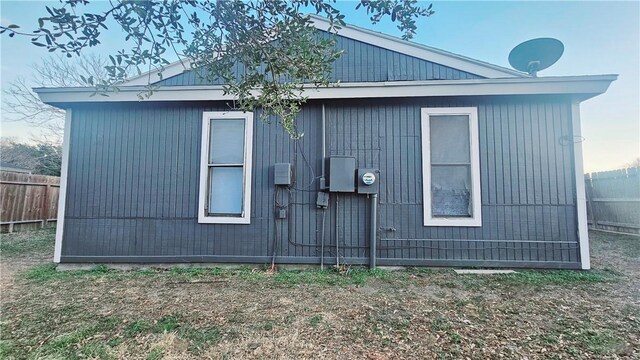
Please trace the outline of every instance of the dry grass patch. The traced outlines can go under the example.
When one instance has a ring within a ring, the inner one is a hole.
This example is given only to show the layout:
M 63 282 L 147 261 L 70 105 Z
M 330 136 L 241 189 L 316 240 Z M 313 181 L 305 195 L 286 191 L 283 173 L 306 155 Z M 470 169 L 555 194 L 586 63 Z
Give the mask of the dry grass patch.
M 638 286 L 639 260 L 627 247 L 640 245 L 626 241 L 622 250 L 608 234 L 605 240 L 593 233 L 595 271 L 527 271 L 512 275 L 482 276 L 457 275 L 449 270 L 410 269 L 400 272 L 371 271 L 361 268 L 346 268 L 341 271 L 282 271 L 272 274 L 260 268 L 222 269 L 178 269 L 121 272 L 99 267 L 89 271 L 58 272 L 48 262 L 36 265 L 21 262 L 20 251 L 12 255 L 17 264 L 27 264 L 15 272 L 12 291 L 3 296 L 0 351 L 0 358 L 15 359 L 237 359 L 292 358 L 389 359 L 397 358 L 612 359 L 639 357 L 640 346 Z

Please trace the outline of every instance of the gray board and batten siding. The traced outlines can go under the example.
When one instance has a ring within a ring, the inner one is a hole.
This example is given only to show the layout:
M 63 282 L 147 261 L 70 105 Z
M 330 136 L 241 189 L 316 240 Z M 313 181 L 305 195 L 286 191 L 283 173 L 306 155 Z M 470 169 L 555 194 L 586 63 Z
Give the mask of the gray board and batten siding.
M 328 79 L 332 82 L 372 82 L 426 80 L 446 80 L 479 79 L 483 77 L 447 66 L 425 60 L 345 37 L 318 30 L 318 37 L 327 39 L 335 36 L 336 42 L 336 48 L 343 51 L 340 57 L 334 62 L 332 71 Z M 203 72 L 197 74 L 198 70 L 189 70 L 180 74 L 158 81 L 154 85 L 167 86 L 213 85 L 221 85 L 225 83 L 220 79 L 211 81 L 207 80 Z M 243 71 L 242 65 L 236 65 L 233 70 L 237 76 Z
M 356 157 L 358 168 L 380 168 L 377 265 L 484 266 L 580 268 L 573 148 L 570 98 L 555 96 L 486 96 L 480 97 L 350 100 L 325 100 L 327 124 L 327 155 L 348 155 Z M 319 263 L 323 210 L 316 208 L 317 178 L 321 172 L 321 101 L 310 101 L 303 109 L 296 124 L 305 135 L 297 146 L 274 120 L 269 123 L 259 122 L 257 111 L 253 137 L 251 220 L 249 225 L 199 224 L 197 217 L 202 112 L 230 110 L 227 102 L 201 102 L 125 103 L 73 105 L 69 148 L 68 180 L 61 262 L 225 262 L 268 263 L 275 249 L 277 263 Z M 471 107 L 478 107 L 482 209 L 482 227 L 423 227 L 420 113 L 421 107 Z M 369 208 L 366 195 L 332 193 L 325 221 L 325 263 L 335 263 L 336 242 L 341 263 L 368 264 Z M 276 191 L 273 181 L 273 164 L 283 162 L 295 163 L 295 189 Z M 289 204 L 287 220 L 275 220 L 275 197 L 280 204 Z

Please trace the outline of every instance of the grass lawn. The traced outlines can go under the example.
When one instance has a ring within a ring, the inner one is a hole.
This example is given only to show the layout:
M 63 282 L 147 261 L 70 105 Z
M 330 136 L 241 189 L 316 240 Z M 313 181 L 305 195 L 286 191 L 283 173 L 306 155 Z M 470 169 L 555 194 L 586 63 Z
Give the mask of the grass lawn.
M 353 268 L 343 271 L 280 271 L 273 274 L 258 268 L 223 269 L 219 268 L 121 271 L 100 267 L 89 271 L 57 272 L 51 262 L 54 229 L 1 235 L 1 284 L 0 359 L 197 359 L 287 358 L 391 359 L 400 358 L 454 359 L 601 359 L 640 358 L 640 238 L 592 232 L 593 271 L 524 271 L 517 274 L 485 276 L 457 275 L 448 269 L 410 269 L 394 272 Z

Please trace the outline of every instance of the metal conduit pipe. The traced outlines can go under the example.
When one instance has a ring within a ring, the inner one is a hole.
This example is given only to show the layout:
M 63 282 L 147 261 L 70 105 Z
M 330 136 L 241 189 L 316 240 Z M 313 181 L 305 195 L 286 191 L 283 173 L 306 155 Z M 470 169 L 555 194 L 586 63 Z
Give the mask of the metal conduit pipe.
M 371 194 L 371 204 L 370 235 L 370 268 L 373 269 L 376 267 L 376 260 L 377 226 L 377 193 L 373 193 L 375 194 Z
M 338 235 L 339 231 L 338 224 L 338 203 L 339 205 L 338 196 L 336 192 L 335 199 L 335 209 L 336 207 L 335 215 L 336 213 L 335 220 L 335 238 L 336 262 L 336 268 L 339 269 L 339 239 Z
M 326 104 L 322 103 L 321 124 L 321 165 L 320 190 L 324 190 L 326 186 L 326 166 L 325 162 L 326 158 L 326 120 L 325 105 Z
M 321 128 L 321 166 L 320 191 L 324 190 L 326 182 L 326 167 L 325 163 L 326 153 L 326 124 L 325 105 L 326 104 L 322 103 Z M 321 257 L 320 262 L 321 270 L 324 270 L 324 251 L 325 223 L 326 209 L 323 209 L 322 219 L 321 238 Z

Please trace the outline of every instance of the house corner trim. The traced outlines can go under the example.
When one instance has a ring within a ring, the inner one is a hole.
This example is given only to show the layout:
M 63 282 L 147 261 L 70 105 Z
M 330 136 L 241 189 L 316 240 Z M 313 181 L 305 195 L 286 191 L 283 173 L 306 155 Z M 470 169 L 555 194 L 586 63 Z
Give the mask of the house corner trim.
M 66 108 L 63 142 L 60 184 L 56 227 L 56 231 L 54 253 L 54 263 L 60 263 L 62 247 L 65 213 L 66 199 L 68 179 L 69 155 L 70 143 L 70 137 L 72 117 L 72 108 Z
M 588 232 L 585 185 L 583 163 L 582 141 L 574 141 L 573 147 L 574 153 L 575 177 L 576 193 L 576 203 L 578 223 L 578 233 L 580 253 L 581 268 L 588 271 L 591 267 L 590 262 L 590 254 Z M 580 110 L 580 102 L 574 101 L 571 106 L 571 119 L 574 139 L 581 137 Z

